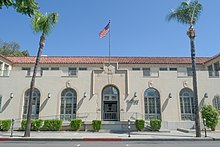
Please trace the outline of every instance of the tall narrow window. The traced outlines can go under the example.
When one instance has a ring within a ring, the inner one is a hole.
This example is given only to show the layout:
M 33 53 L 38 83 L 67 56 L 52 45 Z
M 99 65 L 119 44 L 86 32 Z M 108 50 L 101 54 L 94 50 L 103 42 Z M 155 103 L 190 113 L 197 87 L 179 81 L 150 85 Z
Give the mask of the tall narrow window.
M 152 88 L 150 88 L 148 89 L 144 92 L 145 112 L 145 119 L 148 120 L 152 119 L 156 119 L 160 120 L 161 118 L 161 114 L 160 101 L 160 97 L 159 93 L 156 89 Z
M 220 67 L 219 62 L 215 62 L 217 63 L 214 63 L 214 69 L 216 78 L 217 77 L 219 77 L 219 73 Z
M 220 94 L 219 96 L 218 94 L 214 96 L 213 103 L 214 107 L 220 112 Z
M 9 65 L 5 64 L 3 74 L 3 76 L 9 76 Z
M 213 75 L 213 69 L 212 65 L 209 65 L 208 67 L 209 77 L 212 77 Z
M 194 103 L 193 92 L 192 90 L 188 88 L 185 88 L 181 90 L 179 95 L 180 99 L 181 116 L 181 119 L 184 120 L 194 120 Z
M 39 114 L 40 100 L 40 92 L 39 90 L 35 88 L 33 93 L 32 106 L 32 119 L 37 119 L 39 118 Z M 26 119 L 27 118 L 28 104 L 30 93 L 30 89 L 28 89 L 25 93 L 24 97 L 24 101 L 23 114 L 23 119 Z
M 75 118 L 76 118 L 76 113 L 77 99 L 77 95 L 75 90 L 70 88 L 66 88 L 68 89 L 64 89 L 61 94 L 61 103 L 60 114 L 60 118 L 65 121 L 70 121 Z

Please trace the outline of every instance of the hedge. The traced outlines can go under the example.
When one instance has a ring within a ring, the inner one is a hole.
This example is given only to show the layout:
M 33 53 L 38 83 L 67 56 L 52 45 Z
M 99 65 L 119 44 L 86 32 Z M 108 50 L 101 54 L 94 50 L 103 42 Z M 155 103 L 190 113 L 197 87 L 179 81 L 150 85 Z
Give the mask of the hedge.
M 82 125 L 82 120 L 80 119 L 75 119 L 71 120 L 70 127 L 71 125 L 71 127 L 74 131 L 79 130 Z
M 0 131 L 8 131 L 10 129 L 12 121 L 10 120 L 0 120 Z
M 145 121 L 143 120 L 136 120 L 135 123 L 135 125 L 138 131 L 142 131 L 144 129 L 145 125 Z
M 31 130 L 34 131 L 38 131 L 42 128 L 43 124 L 44 121 L 40 119 L 36 119 L 38 120 L 31 120 Z M 26 126 L 26 120 L 22 120 L 21 125 L 22 130 L 25 130 Z
M 93 130 L 98 132 L 101 128 L 102 124 L 102 121 L 100 120 L 93 120 L 92 122 Z
M 150 125 L 153 131 L 159 131 L 161 127 L 161 120 L 156 120 L 152 119 L 151 121 L 150 119 Z
M 62 120 L 44 120 L 44 124 L 43 129 L 49 131 L 57 131 L 61 129 L 62 127 Z

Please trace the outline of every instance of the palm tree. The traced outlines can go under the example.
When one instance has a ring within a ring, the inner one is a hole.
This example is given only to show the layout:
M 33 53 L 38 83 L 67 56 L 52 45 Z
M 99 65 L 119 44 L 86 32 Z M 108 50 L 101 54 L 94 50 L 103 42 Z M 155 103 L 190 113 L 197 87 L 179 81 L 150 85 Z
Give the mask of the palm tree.
M 190 40 L 191 52 L 192 67 L 193 77 L 193 89 L 194 93 L 195 111 L 195 121 L 196 133 L 196 137 L 201 137 L 200 122 L 199 112 L 198 103 L 197 85 L 196 70 L 195 51 L 195 39 L 196 35 L 195 30 L 193 27 L 198 20 L 199 17 L 202 10 L 202 5 L 197 1 L 199 0 L 195 0 L 191 1 L 189 0 L 186 2 L 182 2 L 180 6 L 177 8 L 173 10 L 167 15 L 167 19 L 168 21 L 173 20 L 175 20 L 180 23 L 189 25 L 189 30 L 188 28 L 187 34 Z
M 9 7 L 13 6 L 16 10 L 18 12 L 22 14 L 23 14 L 27 15 L 31 17 L 33 14 L 34 16 L 35 11 L 38 11 L 38 3 L 34 0 L 0 0 L 0 8 L 1 10 L 3 5 L 4 6 L 8 8 Z
M 24 136 L 26 137 L 30 137 L 31 120 L 32 110 L 32 101 L 35 84 L 36 71 L 39 63 L 40 62 L 40 58 L 42 54 L 42 50 L 44 47 L 45 40 L 45 36 L 48 35 L 48 34 L 55 25 L 57 22 L 58 18 L 58 14 L 56 13 L 54 13 L 43 15 L 39 13 L 37 13 L 32 19 L 32 26 L 34 31 L 38 33 L 38 32 L 42 32 L 40 39 L 38 53 L 37 55 L 35 64 L 32 78 L 30 86 L 30 92 L 28 106 L 27 122 Z

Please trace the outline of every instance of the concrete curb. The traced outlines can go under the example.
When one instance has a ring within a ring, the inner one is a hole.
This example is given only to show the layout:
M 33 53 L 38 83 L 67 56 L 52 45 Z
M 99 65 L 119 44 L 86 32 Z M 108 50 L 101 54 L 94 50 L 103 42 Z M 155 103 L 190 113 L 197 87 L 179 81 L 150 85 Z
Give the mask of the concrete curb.
M 87 142 L 92 141 L 220 141 L 220 138 L 188 138 L 31 138 L 33 137 L 28 138 L 24 137 L 25 138 L 0 138 L 0 141 L 89 141 Z

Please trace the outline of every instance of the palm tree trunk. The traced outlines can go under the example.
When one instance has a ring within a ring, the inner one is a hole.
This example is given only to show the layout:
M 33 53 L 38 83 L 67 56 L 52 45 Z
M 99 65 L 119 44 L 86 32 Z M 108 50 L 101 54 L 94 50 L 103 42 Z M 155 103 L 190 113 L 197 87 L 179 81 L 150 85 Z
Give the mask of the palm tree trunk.
M 196 137 L 201 137 L 200 120 L 199 112 L 198 101 L 197 84 L 196 67 L 195 50 L 195 41 L 194 43 L 195 37 L 195 31 L 191 25 L 187 33 L 187 35 L 188 35 L 190 39 L 191 53 L 192 66 L 193 80 L 193 85 L 194 97 L 194 101 L 195 107 L 194 105 L 195 115 L 195 125 L 196 133 Z
M 45 39 L 45 35 L 43 32 L 40 38 L 38 53 L 36 59 L 35 65 L 34 67 L 33 74 L 30 86 L 30 92 L 29 97 L 28 108 L 27 121 L 25 131 L 24 137 L 30 137 L 31 124 L 32 110 L 32 102 L 33 96 L 35 85 L 36 72 L 38 65 L 40 61 L 41 53 L 42 55 L 42 50 L 44 46 Z

